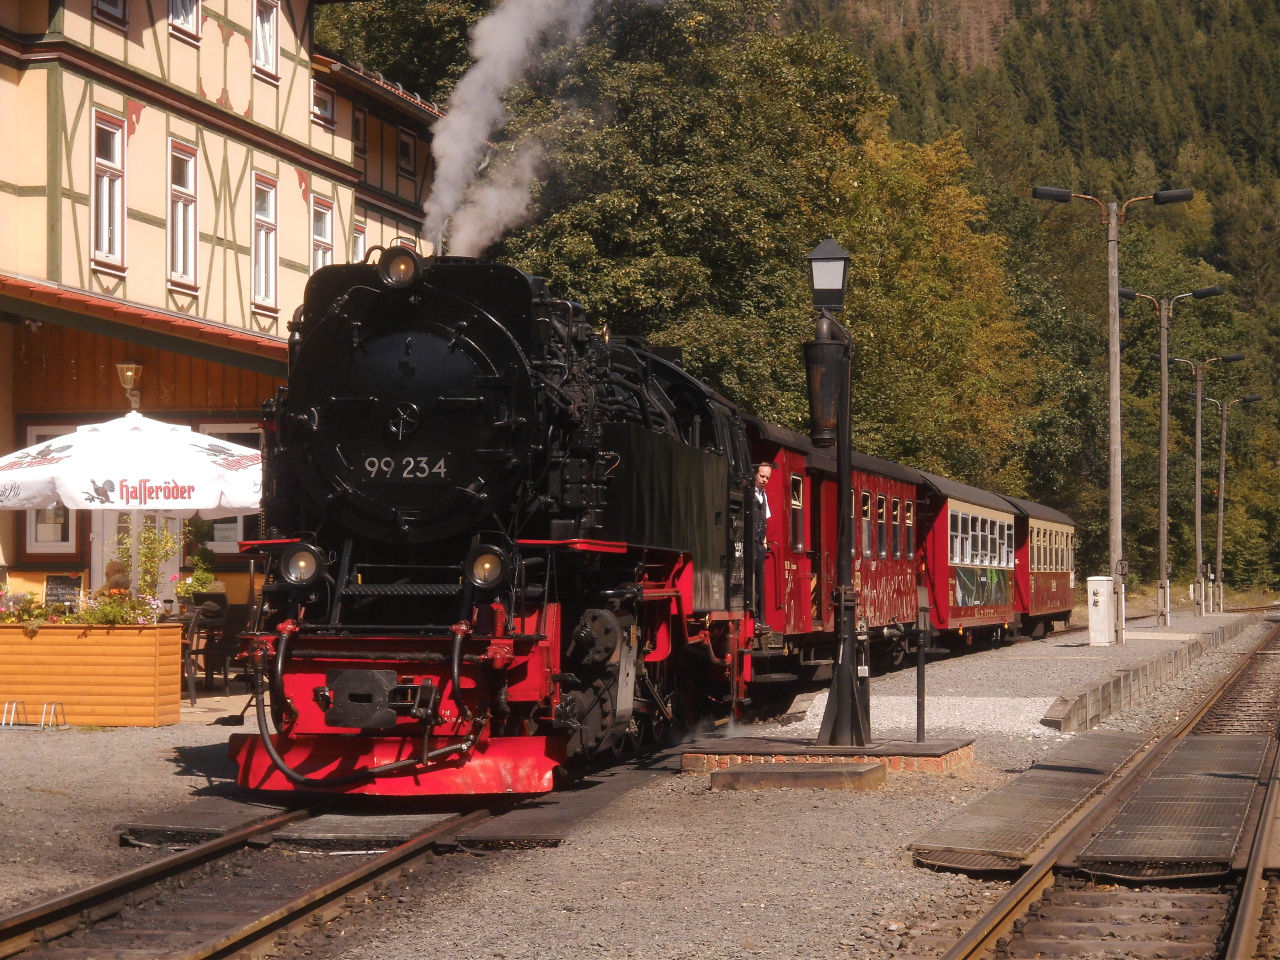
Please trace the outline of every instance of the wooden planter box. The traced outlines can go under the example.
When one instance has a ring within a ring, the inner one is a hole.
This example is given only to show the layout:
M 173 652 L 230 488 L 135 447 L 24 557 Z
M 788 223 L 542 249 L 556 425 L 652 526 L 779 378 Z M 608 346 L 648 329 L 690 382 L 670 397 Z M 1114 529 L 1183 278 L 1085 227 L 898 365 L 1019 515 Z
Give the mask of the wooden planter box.
M 159 726 L 180 722 L 182 624 L 141 626 L 44 625 L 32 638 L 18 625 L 0 624 L 0 701 L 24 701 L 28 722 L 39 722 L 43 703 L 60 701 L 69 724 L 111 726 Z

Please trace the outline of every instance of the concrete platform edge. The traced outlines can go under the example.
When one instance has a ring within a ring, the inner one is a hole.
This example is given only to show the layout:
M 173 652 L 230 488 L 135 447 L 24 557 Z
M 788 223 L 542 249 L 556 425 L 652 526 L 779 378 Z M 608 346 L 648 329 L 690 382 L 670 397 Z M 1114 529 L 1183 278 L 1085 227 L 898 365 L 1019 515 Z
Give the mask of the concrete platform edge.
M 712 772 L 710 779 L 712 792 L 745 790 L 790 789 L 816 789 L 865 790 L 876 789 L 886 783 L 886 766 L 882 763 L 860 764 L 837 763 L 833 764 L 780 764 L 776 765 L 746 764 Z
M 833 763 L 884 764 L 887 773 L 918 772 L 945 774 L 971 762 L 974 757 L 973 743 L 969 743 L 940 756 L 862 755 L 735 754 L 687 753 L 681 757 L 681 772 L 686 773 L 709 773 L 745 764 L 828 764 Z
M 1199 634 L 1199 638 L 1184 643 L 1180 646 L 1134 667 L 1120 671 L 1077 693 L 1059 697 L 1042 718 L 1041 724 L 1064 733 L 1076 733 L 1096 727 L 1101 721 L 1148 699 L 1154 691 L 1176 677 L 1202 656 L 1232 639 L 1261 619 L 1258 614 L 1243 616 Z

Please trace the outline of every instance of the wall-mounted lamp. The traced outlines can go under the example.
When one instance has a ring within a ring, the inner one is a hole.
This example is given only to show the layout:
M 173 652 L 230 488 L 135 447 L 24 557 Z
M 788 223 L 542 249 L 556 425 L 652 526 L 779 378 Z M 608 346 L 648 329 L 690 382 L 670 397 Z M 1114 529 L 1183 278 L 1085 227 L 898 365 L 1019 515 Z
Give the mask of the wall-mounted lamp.
M 130 362 L 116 363 L 117 374 L 134 411 L 138 410 L 140 405 L 140 391 L 139 387 L 142 369 L 142 364 Z

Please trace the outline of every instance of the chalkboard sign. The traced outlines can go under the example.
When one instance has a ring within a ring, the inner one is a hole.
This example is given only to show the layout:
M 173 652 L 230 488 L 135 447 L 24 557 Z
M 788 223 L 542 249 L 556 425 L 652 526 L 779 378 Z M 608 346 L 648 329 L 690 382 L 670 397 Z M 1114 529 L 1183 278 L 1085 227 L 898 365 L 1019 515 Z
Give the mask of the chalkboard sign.
M 77 612 L 82 584 L 82 577 L 78 575 L 46 575 L 44 597 L 46 606 L 51 607 L 60 604 L 66 607 L 69 612 Z

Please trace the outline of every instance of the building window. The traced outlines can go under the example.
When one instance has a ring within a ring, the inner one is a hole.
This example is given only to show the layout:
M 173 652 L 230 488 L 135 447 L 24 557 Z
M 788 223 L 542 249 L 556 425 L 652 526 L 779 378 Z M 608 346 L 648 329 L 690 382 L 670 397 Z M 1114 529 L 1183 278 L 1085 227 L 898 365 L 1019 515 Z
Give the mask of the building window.
M 312 210 L 312 272 L 333 263 L 333 205 L 328 201 L 313 197 Z
M 364 110 L 354 108 L 352 116 L 352 138 L 354 150 L 359 154 L 363 154 L 366 150 L 366 138 L 367 116 Z
M 169 280 L 194 287 L 196 283 L 197 221 L 196 216 L 196 154 L 194 148 L 171 140 L 169 248 Z
M 355 263 L 359 263 L 364 261 L 366 253 L 366 227 L 360 223 L 353 226 L 352 241 L 351 262 Z
M 253 26 L 253 38 L 254 66 L 257 70 L 274 78 L 277 73 L 278 41 L 277 36 L 278 0 L 255 0 L 255 10 Z
M 127 19 L 127 0 L 93 0 L 93 11 L 96 16 L 117 25 L 124 25 Z
M 26 523 L 25 546 L 27 553 L 39 555 L 50 554 L 62 555 L 78 553 L 76 512 L 59 503 L 49 507 L 26 511 Z M 32 426 L 27 428 L 26 445 L 46 443 L 76 431 L 74 423 L 48 426 Z
M 260 537 L 258 514 L 239 517 L 231 517 L 212 521 L 213 537 L 202 545 L 217 554 L 238 555 L 238 541 Z M 241 423 L 209 423 L 200 425 L 197 431 L 207 436 L 256 449 L 260 448 L 261 432 L 257 423 L 245 422 Z
M 119 267 L 123 265 L 124 197 L 124 132 L 123 121 L 105 114 L 97 114 L 95 119 L 93 197 L 93 259 Z
M 412 177 L 416 176 L 416 137 L 412 132 L 401 129 L 398 133 L 398 143 L 397 160 L 399 173 L 405 176 Z
M 191 36 L 199 36 L 201 5 L 201 0 L 169 0 L 169 18 L 171 26 Z
M 333 90 L 313 81 L 312 88 L 313 92 L 312 115 L 313 119 L 325 126 L 332 127 L 335 121 L 335 96 Z
M 255 177 L 254 188 L 253 280 L 253 300 L 256 305 L 274 308 L 276 304 L 277 251 L 276 238 L 276 183 L 263 177 Z

